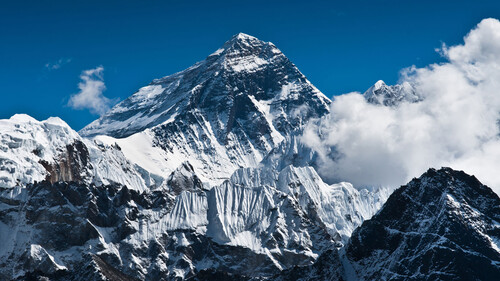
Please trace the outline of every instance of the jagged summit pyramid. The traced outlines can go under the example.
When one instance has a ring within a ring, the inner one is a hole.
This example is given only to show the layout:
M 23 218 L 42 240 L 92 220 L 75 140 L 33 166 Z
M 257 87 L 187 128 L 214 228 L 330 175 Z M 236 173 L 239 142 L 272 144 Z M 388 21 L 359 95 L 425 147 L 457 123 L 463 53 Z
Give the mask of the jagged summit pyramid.
M 140 166 L 157 175 L 166 176 L 179 167 L 183 162 L 188 161 L 203 181 L 218 182 L 228 178 L 235 169 L 243 167 L 255 167 L 274 148 L 291 135 L 300 134 L 305 123 L 311 118 L 318 118 L 328 113 L 330 100 L 314 87 L 290 60 L 273 44 L 242 33 L 235 35 L 221 47 L 202 61 L 185 70 L 163 78 L 157 79 L 114 107 L 109 112 L 80 131 L 83 136 L 100 138 L 111 143 L 117 142 L 124 150 L 125 155 L 137 162 Z M 144 143 L 150 143 L 154 149 L 148 153 L 144 151 Z
M 80 131 L 83 136 L 104 135 L 122 138 L 155 126 L 172 122 L 179 116 L 197 110 L 209 121 L 216 121 L 215 128 L 217 135 L 224 137 L 237 126 L 240 118 L 251 117 L 259 128 L 251 128 L 263 132 L 288 132 L 298 126 L 303 118 L 322 115 L 328 111 L 329 99 L 316 89 L 297 68 L 273 43 L 263 41 L 246 34 L 240 33 L 235 35 L 220 48 L 202 61 L 183 71 L 154 81 L 114 107 L 109 112 Z M 243 116 L 252 112 L 251 116 Z M 299 111 L 304 114 L 297 115 Z M 254 113 L 261 116 L 253 116 Z

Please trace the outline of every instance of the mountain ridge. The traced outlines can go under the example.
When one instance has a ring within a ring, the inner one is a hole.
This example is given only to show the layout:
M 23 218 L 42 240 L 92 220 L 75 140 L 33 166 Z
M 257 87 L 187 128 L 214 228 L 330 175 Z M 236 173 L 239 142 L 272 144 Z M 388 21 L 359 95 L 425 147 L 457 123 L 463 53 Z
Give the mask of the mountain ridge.
M 339 251 L 326 252 L 311 266 L 294 268 L 275 277 L 279 280 L 344 280 L 496 280 L 500 274 L 500 199 L 490 188 L 480 183 L 474 176 L 470 176 L 462 171 L 456 171 L 450 168 L 430 169 L 420 177 L 415 179 L 393 192 L 381 209 L 372 217 L 355 230 L 345 247 Z M 328 266 L 332 264 L 337 264 L 336 269 Z

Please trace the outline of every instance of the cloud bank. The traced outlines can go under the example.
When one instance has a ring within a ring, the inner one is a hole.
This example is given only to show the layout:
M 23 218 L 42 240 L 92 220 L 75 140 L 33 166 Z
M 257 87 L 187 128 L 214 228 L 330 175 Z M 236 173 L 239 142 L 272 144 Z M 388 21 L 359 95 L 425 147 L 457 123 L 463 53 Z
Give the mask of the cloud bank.
M 331 107 L 331 114 L 318 123 L 309 125 L 303 136 L 303 141 L 319 154 L 319 173 L 328 179 L 349 181 L 358 186 L 371 186 L 376 185 L 396 187 L 421 174 L 430 167 L 449 166 L 472 174 L 500 194 L 500 140 L 499 136 L 500 104 L 500 22 L 495 19 L 484 19 L 464 37 L 464 43 L 456 46 L 442 46 L 441 53 L 448 61 L 440 64 L 433 64 L 423 68 L 411 67 L 402 71 L 400 82 L 408 82 L 414 85 L 417 92 L 425 99 L 417 103 L 403 103 L 396 107 L 386 107 L 367 103 L 361 93 L 351 93 L 335 97 Z
M 103 78 L 104 67 L 100 66 L 93 69 L 85 70 L 80 75 L 81 82 L 78 84 L 79 92 L 71 96 L 67 105 L 75 109 L 88 109 L 91 113 L 101 115 L 108 111 L 112 104 L 116 103 L 116 100 L 109 99 L 103 95 L 103 92 L 106 88 Z

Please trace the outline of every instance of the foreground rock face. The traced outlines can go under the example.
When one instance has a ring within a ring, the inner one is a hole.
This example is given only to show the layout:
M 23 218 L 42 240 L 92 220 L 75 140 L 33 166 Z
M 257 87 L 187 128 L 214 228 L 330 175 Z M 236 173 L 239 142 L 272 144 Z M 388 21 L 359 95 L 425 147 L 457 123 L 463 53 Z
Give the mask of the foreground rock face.
M 170 186 L 142 192 L 119 185 L 97 186 L 93 184 L 64 182 L 52 183 L 46 181 L 25 187 L 5 188 L 0 191 L 0 238 L 4 243 L 1 248 L 0 279 L 23 279 L 32 276 L 45 276 L 55 280 L 120 280 L 128 278 L 152 280 L 163 280 L 204 276 L 223 276 L 270 277 L 284 269 L 313 263 L 319 255 L 333 247 L 342 245 L 353 229 L 377 210 L 383 200 L 367 193 L 361 193 L 348 184 L 330 185 L 324 184 L 312 168 L 287 167 L 277 175 L 262 169 L 242 169 L 226 182 L 209 190 L 203 188 L 190 166 L 186 164 L 169 177 Z M 108 276 L 122 276 L 117 279 Z
M 381 210 L 371 219 L 364 222 L 353 234 L 347 245 L 339 251 L 325 254 L 312 266 L 290 270 L 278 278 L 293 280 L 337 280 L 331 276 L 340 276 L 346 280 L 497 280 L 500 275 L 500 199 L 491 189 L 483 185 L 473 176 L 447 168 L 437 170 L 431 169 L 417 179 L 412 180 L 409 184 L 398 189 L 391 195 Z
M 397 279 L 439 280 L 458 278 L 465 280 L 493 280 L 500 275 L 500 199 L 491 189 L 481 184 L 475 177 L 449 169 L 431 170 L 393 193 L 380 212 L 372 219 L 363 223 L 362 227 L 355 231 L 346 249 L 347 257 L 353 261 L 360 276 L 366 279 L 382 279 L 397 276 Z

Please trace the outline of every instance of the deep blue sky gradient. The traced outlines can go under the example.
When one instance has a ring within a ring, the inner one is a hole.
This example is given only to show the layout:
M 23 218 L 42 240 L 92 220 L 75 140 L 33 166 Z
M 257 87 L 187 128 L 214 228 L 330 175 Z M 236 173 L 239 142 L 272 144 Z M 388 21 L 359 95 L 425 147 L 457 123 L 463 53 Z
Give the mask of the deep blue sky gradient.
M 50 116 L 59 116 L 77 130 L 98 117 L 84 110 L 75 110 L 66 106 L 69 96 L 76 93 L 81 71 L 103 65 L 104 79 L 107 89 L 104 93 L 106 97 L 124 99 L 153 80 L 184 69 L 201 60 L 217 49 L 234 34 L 243 32 L 276 44 L 323 93 L 330 97 L 352 91 L 364 91 L 379 79 L 396 84 L 400 69 L 413 65 L 421 67 L 442 60 L 435 50 L 444 42 L 449 45 L 460 43 L 464 35 L 483 18 L 490 17 L 500 18 L 500 1 L 391 1 L 387 0 L 355 1 L 150 1 L 12 1 L 0 0 L 0 118 L 7 118 L 16 113 L 26 113 L 38 119 L 45 119 Z M 44 66 L 60 59 L 72 59 L 58 70 L 49 70 Z

